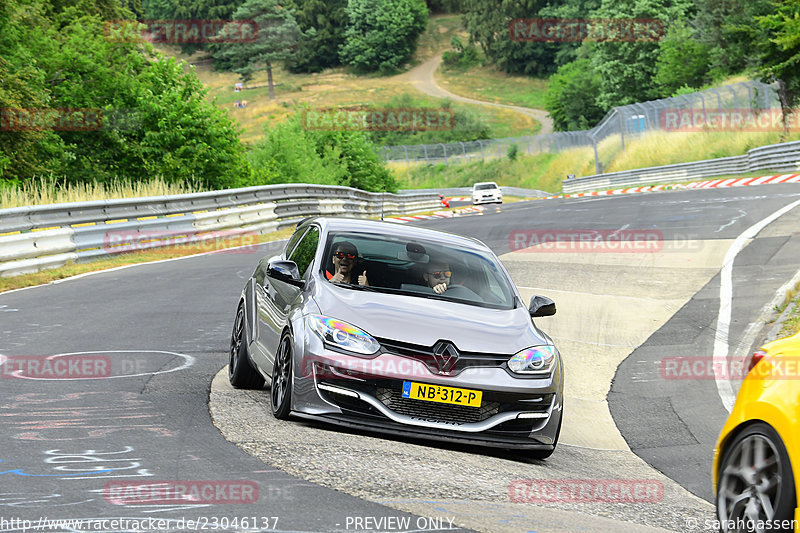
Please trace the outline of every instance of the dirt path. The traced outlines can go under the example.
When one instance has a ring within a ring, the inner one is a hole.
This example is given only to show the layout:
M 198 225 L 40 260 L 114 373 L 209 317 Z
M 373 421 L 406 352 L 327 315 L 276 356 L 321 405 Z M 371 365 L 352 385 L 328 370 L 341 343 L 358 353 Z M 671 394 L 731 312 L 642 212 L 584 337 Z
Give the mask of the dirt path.
M 437 55 L 402 75 L 419 90 L 428 95 L 440 98 L 448 98 L 454 101 L 480 105 L 499 107 L 513 110 L 531 117 L 540 122 L 542 126 L 539 134 L 548 134 L 553 132 L 553 122 L 546 111 L 524 107 L 481 101 L 461 96 L 450 92 L 444 89 L 435 82 L 434 74 L 442 60 L 441 55 Z

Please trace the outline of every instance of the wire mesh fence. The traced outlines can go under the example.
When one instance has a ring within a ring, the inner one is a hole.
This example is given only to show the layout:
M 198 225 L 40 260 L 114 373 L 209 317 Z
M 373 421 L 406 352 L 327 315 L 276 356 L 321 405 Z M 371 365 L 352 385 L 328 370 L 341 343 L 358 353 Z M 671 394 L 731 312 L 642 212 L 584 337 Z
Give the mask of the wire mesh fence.
M 560 132 L 539 135 L 450 143 L 411 145 L 385 146 L 379 148 L 379 153 L 388 162 L 410 163 L 418 162 L 447 164 L 506 157 L 513 144 L 519 153 L 535 154 L 540 153 L 555 153 L 574 148 L 594 147 L 597 174 L 602 173 L 602 165 L 597 156 L 597 144 L 611 137 L 618 137 L 623 149 L 627 141 L 653 131 L 669 131 L 706 123 L 710 116 L 723 110 L 751 111 L 756 113 L 780 108 L 776 87 L 757 81 L 745 81 L 712 89 L 651 101 L 612 108 L 594 128 L 587 130 Z

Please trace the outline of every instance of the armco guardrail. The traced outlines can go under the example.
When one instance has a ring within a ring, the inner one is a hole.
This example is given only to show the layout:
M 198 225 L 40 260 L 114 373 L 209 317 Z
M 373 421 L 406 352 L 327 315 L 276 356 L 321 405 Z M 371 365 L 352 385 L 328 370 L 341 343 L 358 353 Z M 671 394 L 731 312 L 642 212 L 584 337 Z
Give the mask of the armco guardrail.
M 582 192 L 596 189 L 626 187 L 644 185 L 673 180 L 694 180 L 724 175 L 737 175 L 760 171 L 791 172 L 800 170 L 800 141 L 795 141 L 751 149 L 745 155 L 623 171 L 569 179 L 562 181 L 562 189 L 564 193 Z
M 305 217 L 322 215 L 360 217 L 405 214 L 434 209 L 440 206 L 439 194 L 427 192 L 410 192 L 406 194 L 374 193 L 343 187 L 299 184 L 264 186 L 182 195 L 98 201 L 25 207 L 0 210 L 0 276 L 10 276 L 61 266 L 70 261 L 84 261 L 99 257 L 135 250 L 198 242 L 244 234 L 266 233 L 294 225 Z
M 445 196 L 467 196 L 471 194 L 472 187 L 451 187 L 453 188 L 433 189 L 425 189 L 409 190 L 399 191 L 403 194 L 408 193 L 421 193 L 425 192 L 433 194 L 441 194 Z M 503 194 L 508 195 L 522 197 L 544 197 L 553 194 L 539 190 L 505 186 L 500 186 Z

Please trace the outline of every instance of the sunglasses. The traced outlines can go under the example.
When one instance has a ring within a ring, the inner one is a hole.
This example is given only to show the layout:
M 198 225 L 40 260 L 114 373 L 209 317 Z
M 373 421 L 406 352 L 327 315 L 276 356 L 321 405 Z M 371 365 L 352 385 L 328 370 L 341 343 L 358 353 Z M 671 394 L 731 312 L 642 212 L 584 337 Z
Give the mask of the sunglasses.
M 428 272 L 428 274 L 433 276 L 436 277 L 450 277 L 452 273 L 452 272 L 448 270 L 446 271 L 436 271 Z
M 334 253 L 334 257 L 338 257 L 336 258 L 342 259 L 346 258 L 352 260 L 356 258 L 356 254 L 351 252 L 348 252 L 338 251 Z

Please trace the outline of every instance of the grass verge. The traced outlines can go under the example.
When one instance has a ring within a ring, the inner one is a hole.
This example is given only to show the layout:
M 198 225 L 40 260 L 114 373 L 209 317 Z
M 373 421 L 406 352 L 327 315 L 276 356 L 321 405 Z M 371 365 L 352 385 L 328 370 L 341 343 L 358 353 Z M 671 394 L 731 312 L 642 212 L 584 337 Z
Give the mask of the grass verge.
M 515 186 L 560 193 L 562 180 L 570 173 L 578 177 L 596 174 L 593 147 L 582 147 L 562 151 L 558 153 L 520 154 L 515 161 L 496 157 L 482 161 L 436 165 L 394 163 L 389 165 L 398 179 L 400 189 L 470 186 L 476 181 L 495 181 L 504 186 Z M 755 147 L 800 139 L 800 132 L 792 132 L 788 138 L 782 138 L 781 132 L 669 132 L 656 132 L 636 139 L 626 138 L 624 151 L 621 137 L 609 137 L 598 144 L 598 153 L 603 173 L 740 155 Z M 767 171 L 752 174 L 758 176 L 768 175 Z M 519 151 L 524 152 L 526 147 L 521 145 Z M 487 155 L 493 151 L 487 148 Z
M 75 183 L 57 186 L 54 178 L 42 178 L 36 180 L 24 181 L 22 187 L 0 187 L 0 209 L 47 204 L 128 198 L 194 193 L 203 191 L 199 184 L 185 183 L 170 183 L 158 178 L 150 180 L 133 182 L 127 181 Z
M 780 338 L 796 334 L 800 331 L 800 284 L 798 284 L 787 294 L 785 303 L 782 310 L 788 305 L 793 307 L 783 324 L 778 338 Z
M 544 109 L 545 103 L 545 95 L 549 84 L 549 80 L 520 76 L 514 76 L 506 74 L 491 66 L 482 66 L 474 67 L 464 71 L 447 70 L 440 66 L 436 73 L 437 82 L 451 92 L 466 97 L 489 102 L 539 109 Z

